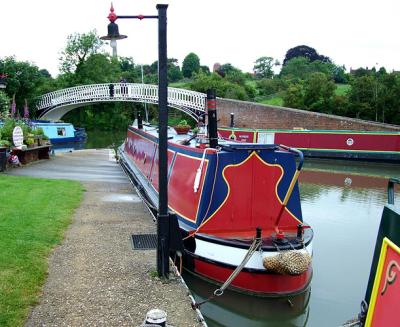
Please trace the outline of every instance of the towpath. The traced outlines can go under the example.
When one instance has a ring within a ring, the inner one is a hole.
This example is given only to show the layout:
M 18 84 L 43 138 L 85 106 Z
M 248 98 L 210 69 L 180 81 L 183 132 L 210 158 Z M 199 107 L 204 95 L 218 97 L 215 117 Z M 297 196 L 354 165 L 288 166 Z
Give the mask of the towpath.
M 156 227 L 143 203 L 135 193 L 119 165 L 115 162 L 111 150 L 84 150 L 58 155 L 54 158 L 36 163 L 26 167 L 8 170 L 7 174 L 52 178 L 72 179 L 81 181 L 85 189 L 83 200 L 74 215 L 73 222 L 67 231 L 63 242 L 52 253 L 49 259 L 49 273 L 39 304 L 33 308 L 25 326 L 140 326 L 143 322 L 147 311 L 157 307 L 167 312 L 169 325 L 182 327 L 203 326 L 198 321 L 196 314 L 191 308 L 187 291 L 178 279 L 172 275 L 169 281 L 163 282 L 154 276 L 156 271 L 156 250 L 136 251 L 132 250 L 130 239 L 132 234 L 155 233 Z

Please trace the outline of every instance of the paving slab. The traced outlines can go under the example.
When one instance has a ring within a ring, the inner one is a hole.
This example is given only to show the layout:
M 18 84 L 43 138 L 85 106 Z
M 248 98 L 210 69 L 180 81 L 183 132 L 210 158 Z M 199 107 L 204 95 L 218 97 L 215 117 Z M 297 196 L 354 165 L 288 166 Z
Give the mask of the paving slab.
M 52 253 L 49 258 L 49 272 L 39 304 L 33 308 L 26 323 L 26 327 L 41 326 L 140 326 L 149 310 L 157 307 L 167 312 L 169 325 L 174 326 L 191 327 L 204 326 L 192 309 L 188 291 L 183 285 L 181 279 L 171 274 L 169 281 L 163 281 L 156 277 L 156 250 L 132 250 L 131 234 L 141 234 L 156 233 L 156 226 L 147 210 L 114 158 L 111 150 L 105 150 L 83 150 L 57 155 L 51 159 L 32 164 L 26 167 L 7 170 L 7 174 L 52 178 L 72 179 L 81 181 L 85 189 L 83 200 L 73 217 L 73 222 L 66 232 L 64 241 Z

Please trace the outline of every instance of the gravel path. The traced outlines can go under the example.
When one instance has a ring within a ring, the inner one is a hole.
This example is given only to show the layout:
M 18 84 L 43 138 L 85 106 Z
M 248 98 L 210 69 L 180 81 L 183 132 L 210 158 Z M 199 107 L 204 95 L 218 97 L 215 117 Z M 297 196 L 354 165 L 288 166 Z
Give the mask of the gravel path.
M 181 327 L 201 326 L 194 311 L 190 308 L 190 300 L 186 290 L 177 278 L 172 276 L 166 283 L 154 276 L 156 269 L 156 250 L 138 251 L 132 250 L 130 234 L 155 233 L 156 227 L 139 197 L 135 194 L 120 168 L 114 161 L 110 160 L 108 150 L 96 151 L 85 150 L 63 155 L 22 169 L 13 169 L 8 173 L 20 175 L 44 175 L 49 178 L 53 176 L 81 180 L 86 190 L 81 206 L 76 210 L 72 224 L 66 233 L 65 238 L 61 245 L 54 250 L 49 259 L 49 274 L 39 304 L 32 310 L 25 326 L 140 326 L 143 322 L 146 312 L 154 308 L 162 309 L 168 313 L 168 324 Z M 68 166 L 70 173 L 68 177 Z

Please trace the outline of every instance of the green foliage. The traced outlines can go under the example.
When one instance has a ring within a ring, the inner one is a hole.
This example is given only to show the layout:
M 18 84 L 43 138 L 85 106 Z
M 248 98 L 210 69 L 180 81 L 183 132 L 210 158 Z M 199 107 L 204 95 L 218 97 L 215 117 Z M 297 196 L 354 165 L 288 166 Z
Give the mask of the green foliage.
M 334 94 L 336 87 L 333 81 L 329 80 L 325 74 L 318 72 L 310 75 L 305 85 L 304 92 L 304 97 L 303 101 L 305 108 L 314 111 L 328 113 L 332 113 L 333 107 L 332 108 Z
M 339 96 L 343 96 L 347 95 L 350 91 L 351 90 L 351 86 L 348 84 L 336 84 L 336 87 L 335 94 Z
M 0 146 L 4 147 L 8 147 L 12 144 L 7 140 L 6 140 L 0 139 Z
M 12 142 L 12 136 L 13 130 L 16 125 L 16 121 L 13 119 L 6 119 L 4 122 L 4 124 L 1 130 L 2 136 L 3 139 L 8 141 L 11 142 Z
M 253 68 L 254 74 L 259 78 L 265 78 L 270 79 L 272 78 L 274 74 L 273 69 L 272 69 L 274 65 L 279 65 L 279 62 L 277 61 L 274 62 L 274 58 L 265 56 L 264 56 L 257 59 Z
M 183 119 L 181 120 L 180 120 L 178 124 L 176 126 L 182 127 L 186 127 L 190 126 L 187 121 L 188 120 Z
M 110 56 L 106 54 L 91 54 L 87 59 L 87 60 L 81 63 L 79 71 L 75 75 L 75 83 L 79 85 L 92 84 L 103 83 L 116 82 L 120 82 L 121 72 L 120 64 L 117 59 Z
M 5 92 L 0 91 L 0 120 L 2 119 L 6 119 L 8 116 L 9 118 L 10 103 L 10 99 Z
M 246 91 L 245 87 L 228 81 L 219 75 L 215 73 L 208 75 L 201 72 L 197 74 L 190 85 L 190 89 L 200 92 L 206 93 L 208 89 L 212 88 L 216 90 L 217 97 L 223 97 L 233 99 L 244 100 L 248 100 L 249 96 Z
M 44 135 L 44 132 L 42 128 L 40 127 L 38 127 L 32 130 L 32 132 L 33 135 L 38 135 L 38 136 L 40 135 Z
M 294 58 L 301 57 L 307 58 L 307 59 L 311 62 L 318 60 L 324 62 L 331 62 L 330 58 L 322 55 L 319 55 L 315 49 L 311 47 L 304 45 L 300 45 L 295 47 L 288 50 L 285 56 L 285 58 L 283 62 L 283 66 L 285 66 L 288 62 Z
M 184 59 L 182 65 L 182 72 L 183 76 L 187 78 L 191 78 L 192 77 L 194 73 L 198 73 L 200 70 L 200 60 L 198 56 L 194 53 L 189 53 Z
M 72 34 L 67 37 L 67 44 L 65 48 L 61 53 L 60 62 L 60 71 L 66 73 L 72 73 L 79 69 L 81 66 L 90 55 L 97 54 L 103 45 L 103 42 L 98 36 L 95 30 L 85 33 L 81 34 L 77 33 Z
M 176 82 L 182 79 L 183 77 L 182 71 L 181 70 L 178 64 L 178 60 L 173 58 L 169 58 L 168 61 L 168 81 L 169 83 Z
M 10 100 L 15 95 L 17 109 L 22 109 L 24 105 L 25 99 L 27 99 L 28 105 L 32 109 L 31 114 L 35 114 L 34 108 L 36 108 L 37 97 L 42 94 L 43 86 L 51 80 L 51 78 L 46 77 L 40 72 L 38 67 L 29 62 L 18 61 L 13 57 L 6 57 L 0 60 L 0 67 L 2 67 L 2 71 L 8 75 L 7 84 L 5 91 Z
M 18 177 L 2 175 L 0 181 L 0 208 L 0 326 L 23 326 L 30 310 L 38 301 L 47 274 L 48 256 L 54 247 L 62 241 L 64 233 L 71 221 L 74 209 L 78 206 L 82 196 L 82 186 L 77 182 L 72 181 L 37 179 L 25 177 Z
M 262 99 L 262 103 L 275 106 L 283 106 L 283 101 L 282 97 L 277 96 L 275 97 L 270 98 L 263 100 Z
M 1 134 L 3 139 L 9 141 L 9 142 L 13 142 L 12 135 L 13 135 L 13 131 L 16 126 L 20 126 L 22 129 L 24 138 L 25 140 L 28 136 L 28 135 L 32 133 L 32 129 L 22 121 L 20 121 L 13 119 L 9 118 L 5 120 L 4 119 L 4 124 L 2 128 L 1 129 Z
M 260 96 L 270 96 L 276 93 L 281 90 L 281 80 L 279 79 L 259 79 L 261 80 L 257 80 L 257 88 Z
M 363 75 L 362 77 L 356 78 L 351 82 L 351 92 L 349 93 L 349 97 L 351 104 L 349 110 L 349 114 L 353 117 L 357 117 L 357 118 L 374 120 L 374 115 L 377 111 L 376 94 L 376 90 L 378 85 L 372 76 L 368 75 Z
M 302 84 L 298 83 L 299 84 L 293 84 L 289 85 L 289 86 L 284 94 L 283 99 L 283 104 L 285 107 L 296 108 L 304 108 L 304 100 L 303 102 L 304 96 L 304 92 Z

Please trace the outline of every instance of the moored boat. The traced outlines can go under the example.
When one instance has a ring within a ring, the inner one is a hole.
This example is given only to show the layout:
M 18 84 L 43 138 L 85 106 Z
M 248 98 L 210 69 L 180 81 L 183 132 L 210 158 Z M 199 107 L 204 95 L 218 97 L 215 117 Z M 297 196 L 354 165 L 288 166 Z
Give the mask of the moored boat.
M 219 128 L 218 132 L 222 138 L 234 140 L 238 142 L 263 143 L 270 143 L 285 144 L 289 146 L 299 148 L 307 157 L 342 159 L 356 159 L 380 161 L 391 162 L 400 162 L 400 132 L 390 131 L 362 131 L 340 130 L 306 130 L 302 129 L 284 130 L 236 128 L 232 127 Z
M 303 222 L 297 179 L 303 163 L 303 157 L 300 151 L 282 145 L 268 144 L 240 144 L 228 141 L 216 142 L 216 128 L 215 135 L 209 127 L 208 135 L 201 134 L 179 135 L 170 127 L 168 133 L 168 204 L 170 211 L 176 213 L 178 220 L 184 247 L 183 256 L 183 268 L 201 277 L 221 285 L 217 293 L 222 293 L 225 287 L 244 292 L 262 296 L 280 296 L 300 293 L 308 289 L 312 275 L 312 267 L 311 263 L 313 230 Z M 156 211 L 158 200 L 158 135 L 156 126 L 144 125 L 139 121 L 137 125 L 129 127 L 126 139 L 119 152 L 120 163 L 144 196 L 149 206 Z
M 42 128 L 45 134 L 50 140 L 52 144 L 62 143 L 79 142 L 83 142 L 87 136 L 84 128 L 76 128 L 70 123 L 59 122 L 55 122 L 43 120 L 35 120 L 31 122 L 33 128 Z
M 342 325 L 343 327 L 358 326 L 375 327 L 400 326 L 400 317 L 398 313 L 400 308 L 400 284 L 397 279 L 400 269 L 400 207 L 395 204 L 395 185 L 400 183 L 400 179 L 396 178 L 390 178 L 388 182 L 388 203 L 384 206 L 377 236 L 375 246 L 366 293 L 364 299 L 361 303 L 361 311 L 356 318 L 349 321 Z

